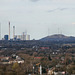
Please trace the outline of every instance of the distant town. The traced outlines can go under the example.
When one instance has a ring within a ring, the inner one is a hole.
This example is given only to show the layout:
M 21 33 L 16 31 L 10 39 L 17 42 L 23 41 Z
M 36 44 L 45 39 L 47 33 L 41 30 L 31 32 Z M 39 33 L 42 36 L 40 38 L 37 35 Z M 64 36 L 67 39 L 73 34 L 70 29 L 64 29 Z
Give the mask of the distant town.
M 71 36 L 66 36 L 62 34 L 56 34 L 49 36 L 44 37 L 38 40 L 32 39 L 34 40 L 30 40 L 30 35 L 27 34 L 27 32 L 23 32 L 23 34 L 21 35 L 15 35 L 15 26 L 13 26 L 13 37 L 11 40 L 10 33 L 11 35 L 10 30 L 11 32 L 10 27 L 10 21 L 9 23 L 9 33 L 8 35 L 4 35 L 4 39 L 3 37 L 1 41 L 0 39 L 0 75 L 75 75 L 75 37 Z
M 75 37 L 71 37 L 60 34 L 57 34 L 49 36 L 43 38 L 39 40 L 21 40 L 20 38 L 16 40 L 10 40 L 6 38 L 5 39 L 7 40 L 0 40 L 0 75 L 74 75 L 75 73 Z

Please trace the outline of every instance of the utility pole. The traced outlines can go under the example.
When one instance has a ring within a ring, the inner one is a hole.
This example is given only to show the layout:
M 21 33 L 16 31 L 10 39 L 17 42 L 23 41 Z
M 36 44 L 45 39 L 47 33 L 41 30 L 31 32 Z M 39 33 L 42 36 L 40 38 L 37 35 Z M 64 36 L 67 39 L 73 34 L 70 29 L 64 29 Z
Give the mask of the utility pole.
M 33 67 L 33 75 L 34 75 L 34 65 Z
M 66 75 L 66 72 L 67 62 L 66 59 L 67 61 L 67 56 L 68 56 L 66 52 L 65 57 L 65 75 Z
M 42 75 L 42 66 L 40 64 L 40 75 Z

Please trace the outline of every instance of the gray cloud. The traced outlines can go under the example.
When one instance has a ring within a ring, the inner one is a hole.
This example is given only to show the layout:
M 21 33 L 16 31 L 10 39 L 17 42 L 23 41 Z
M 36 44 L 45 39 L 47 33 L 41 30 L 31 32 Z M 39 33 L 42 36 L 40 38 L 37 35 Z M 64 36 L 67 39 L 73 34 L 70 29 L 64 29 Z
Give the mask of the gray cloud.
M 57 9 L 50 10 L 47 12 L 56 12 L 54 11 L 58 10 L 58 7 Z
M 36 2 L 40 0 L 38 0 L 31 0 L 29 1 Z
M 68 8 L 58 8 L 58 10 L 62 11 L 70 9 Z
M 54 12 L 60 10 L 58 11 L 62 11 L 67 10 L 72 8 L 57 8 L 55 9 L 47 11 L 50 12 Z

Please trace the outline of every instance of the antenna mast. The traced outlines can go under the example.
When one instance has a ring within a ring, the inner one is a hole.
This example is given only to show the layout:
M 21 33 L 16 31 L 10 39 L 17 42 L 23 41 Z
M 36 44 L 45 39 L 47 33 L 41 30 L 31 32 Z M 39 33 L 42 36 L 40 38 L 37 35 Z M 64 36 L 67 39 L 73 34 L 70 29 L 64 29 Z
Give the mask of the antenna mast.
M 50 34 L 50 29 L 48 27 L 48 37 Z

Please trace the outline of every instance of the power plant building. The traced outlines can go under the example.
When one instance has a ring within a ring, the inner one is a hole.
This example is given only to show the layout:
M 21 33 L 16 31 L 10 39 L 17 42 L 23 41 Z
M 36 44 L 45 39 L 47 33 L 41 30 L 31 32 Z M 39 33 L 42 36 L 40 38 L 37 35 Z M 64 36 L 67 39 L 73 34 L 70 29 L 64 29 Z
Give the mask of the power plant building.
M 26 40 L 30 40 L 30 35 L 26 35 Z
M 15 35 L 14 39 L 17 40 L 30 40 L 30 35 Z
M 30 35 L 27 34 L 27 32 L 23 32 L 23 34 L 21 35 L 15 35 L 15 26 L 13 26 L 13 39 L 12 40 L 30 40 Z M 4 36 L 4 38 L 2 39 L 7 40 L 11 40 L 10 36 L 11 35 L 10 31 L 11 33 L 11 29 L 10 20 L 9 23 L 9 34 Z
M 8 35 L 4 35 L 4 40 L 8 40 Z

